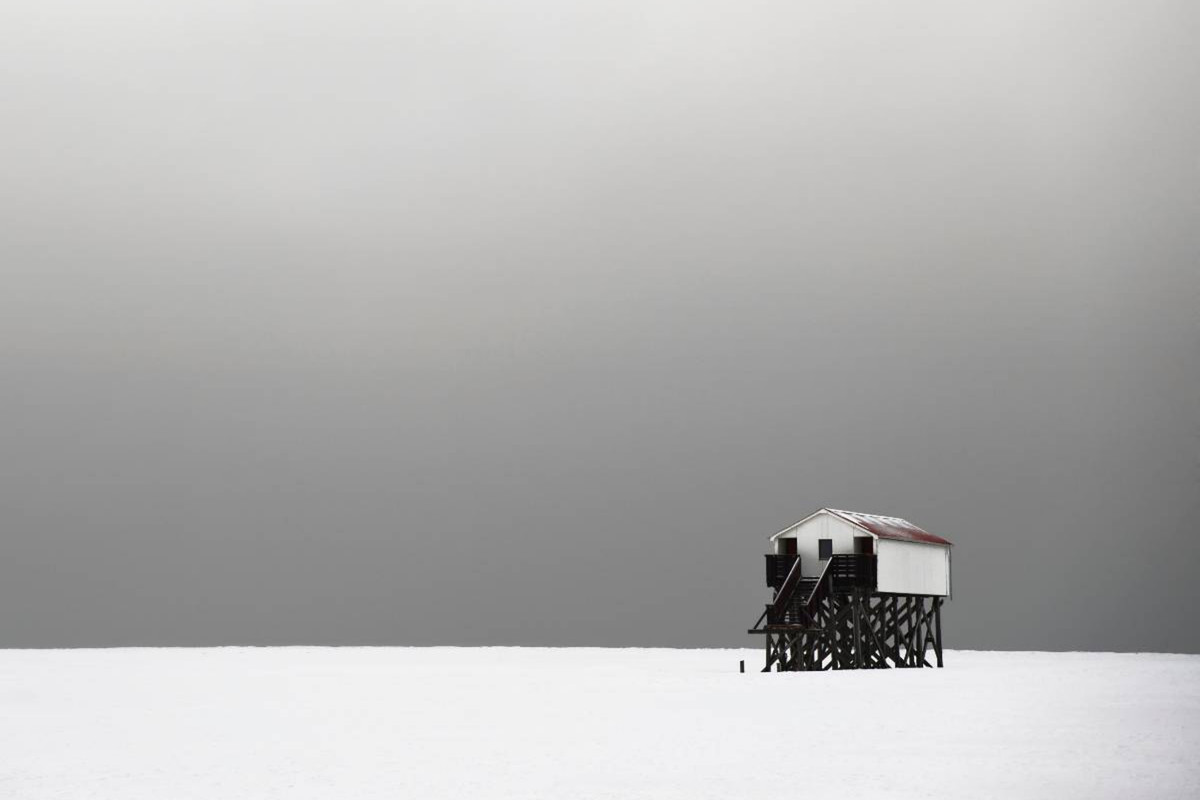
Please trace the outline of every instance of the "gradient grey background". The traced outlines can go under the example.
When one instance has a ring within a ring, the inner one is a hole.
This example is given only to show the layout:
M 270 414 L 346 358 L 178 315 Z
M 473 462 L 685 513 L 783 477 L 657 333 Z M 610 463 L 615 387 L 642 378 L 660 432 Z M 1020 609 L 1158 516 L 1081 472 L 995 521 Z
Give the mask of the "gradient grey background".
M 646 2 L 56 2 L 21 0 L 0 8 L 0 647 L 299 643 L 752 646 L 745 631 L 767 598 L 761 559 L 768 535 L 823 505 L 904 516 L 955 541 L 955 597 L 944 618 L 951 647 L 1200 651 L 1200 277 L 1200 15 L 1194 2 Z

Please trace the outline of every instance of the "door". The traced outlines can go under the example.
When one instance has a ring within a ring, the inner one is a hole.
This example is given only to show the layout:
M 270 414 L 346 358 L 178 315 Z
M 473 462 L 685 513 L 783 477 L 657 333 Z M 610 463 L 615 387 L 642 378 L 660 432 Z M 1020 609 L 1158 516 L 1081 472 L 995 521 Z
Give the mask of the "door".
M 873 554 L 873 537 L 854 537 L 855 552 L 857 554 L 864 554 L 869 555 Z
M 794 538 L 786 538 L 782 539 L 783 545 L 782 554 L 787 555 L 797 555 L 797 540 Z

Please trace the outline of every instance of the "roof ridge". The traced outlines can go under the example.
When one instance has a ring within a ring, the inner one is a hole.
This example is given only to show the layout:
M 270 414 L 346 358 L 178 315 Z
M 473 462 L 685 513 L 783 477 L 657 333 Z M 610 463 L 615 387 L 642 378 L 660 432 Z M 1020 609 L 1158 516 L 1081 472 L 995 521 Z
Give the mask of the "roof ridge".
M 855 511 L 846 509 L 827 508 L 824 510 L 842 514 L 853 514 L 859 516 L 864 516 L 882 519 L 890 519 L 906 521 L 906 519 L 897 516 L 874 514 L 876 513 Z
M 904 518 L 830 508 L 826 506 L 824 510 L 851 524 L 876 536 L 932 544 L 953 545 L 950 541 L 926 530 Z

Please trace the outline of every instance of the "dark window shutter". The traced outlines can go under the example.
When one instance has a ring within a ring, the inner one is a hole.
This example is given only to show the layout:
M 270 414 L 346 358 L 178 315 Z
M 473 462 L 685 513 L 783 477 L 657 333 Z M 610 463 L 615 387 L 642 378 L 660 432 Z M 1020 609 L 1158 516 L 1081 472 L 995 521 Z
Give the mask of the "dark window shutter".
M 832 539 L 819 539 L 819 560 L 827 560 L 831 558 L 832 554 Z

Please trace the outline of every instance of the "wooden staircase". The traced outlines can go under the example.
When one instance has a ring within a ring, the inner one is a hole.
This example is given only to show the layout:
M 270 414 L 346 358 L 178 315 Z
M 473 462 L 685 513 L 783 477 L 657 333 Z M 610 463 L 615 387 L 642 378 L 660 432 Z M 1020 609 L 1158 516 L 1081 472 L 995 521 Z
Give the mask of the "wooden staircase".
M 764 613 L 755 624 L 756 630 L 764 621 L 768 627 L 781 626 L 812 628 L 817 627 L 815 610 L 824 597 L 832 593 L 859 587 L 873 592 L 875 583 L 874 556 L 837 554 L 825 562 L 820 577 L 805 577 L 801 575 L 801 562 L 798 557 L 789 563 L 786 577 L 779 578 L 780 571 L 778 561 L 775 567 L 768 565 L 768 576 L 775 576 L 774 585 L 778 587 L 771 603 L 767 604 Z
M 793 598 L 793 603 L 804 607 L 808 606 L 814 592 L 820 581 L 819 577 L 802 577 L 797 586 Z

